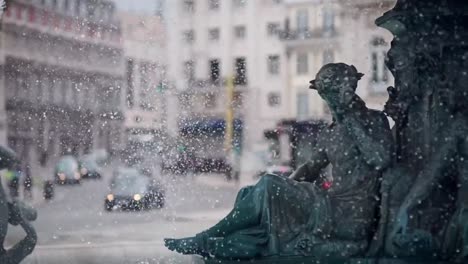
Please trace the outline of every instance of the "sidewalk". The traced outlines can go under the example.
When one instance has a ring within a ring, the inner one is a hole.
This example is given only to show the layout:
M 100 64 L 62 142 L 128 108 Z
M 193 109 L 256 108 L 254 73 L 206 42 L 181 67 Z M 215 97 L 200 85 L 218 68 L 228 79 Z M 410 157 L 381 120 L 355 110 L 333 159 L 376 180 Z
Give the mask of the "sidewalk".
M 26 264 L 75 264 L 94 263 L 99 264 L 103 263 L 108 264 L 182 264 L 202 264 L 205 262 L 198 257 L 180 255 L 169 251 L 164 247 L 163 242 L 151 242 L 149 243 L 135 243 L 127 244 L 123 243 L 117 244 L 111 244 L 97 246 L 95 245 L 87 247 L 77 246 L 47 246 L 49 247 L 38 246 L 35 250 L 32 255 L 26 258 L 23 263 Z
M 196 212 L 186 213 L 179 213 L 169 214 L 165 215 L 165 219 L 169 221 L 203 221 L 216 222 L 220 220 L 228 214 L 231 210 L 230 208 L 225 208 L 221 209 L 213 210 L 208 210 Z

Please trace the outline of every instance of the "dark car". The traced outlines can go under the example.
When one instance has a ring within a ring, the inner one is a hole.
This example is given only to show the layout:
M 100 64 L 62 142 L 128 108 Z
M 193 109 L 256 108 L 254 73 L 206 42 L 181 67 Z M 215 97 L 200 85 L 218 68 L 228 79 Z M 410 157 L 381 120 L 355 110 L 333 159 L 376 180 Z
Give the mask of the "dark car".
M 102 174 L 101 169 L 97 161 L 94 156 L 90 155 L 84 155 L 80 160 L 79 164 L 81 177 L 84 179 L 100 179 Z
M 64 185 L 65 184 L 79 184 L 81 180 L 81 175 L 79 172 L 79 165 L 76 159 L 72 156 L 65 156 L 60 159 L 55 168 L 54 173 L 54 179 L 55 183 Z
M 165 192 L 160 183 L 155 180 L 140 173 L 137 169 L 131 168 L 118 168 L 114 173 L 110 186 L 110 191 L 105 200 L 105 208 L 108 212 L 114 209 L 133 210 L 139 210 L 155 208 L 161 208 L 164 206 L 165 198 Z

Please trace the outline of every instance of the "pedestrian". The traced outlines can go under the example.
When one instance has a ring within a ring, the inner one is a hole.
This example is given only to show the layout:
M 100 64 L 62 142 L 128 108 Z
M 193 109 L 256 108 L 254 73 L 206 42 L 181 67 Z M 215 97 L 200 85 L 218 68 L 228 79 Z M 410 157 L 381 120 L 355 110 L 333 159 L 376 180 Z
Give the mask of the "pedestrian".
M 8 182 L 8 186 L 10 191 L 10 195 L 12 199 L 17 198 L 19 195 L 19 183 L 21 175 L 21 169 L 18 165 L 16 168 L 9 170 L 6 173 L 6 177 Z
M 33 180 L 31 174 L 30 166 L 28 165 L 25 170 L 23 185 L 24 185 L 24 199 L 27 200 L 32 200 L 32 192 Z

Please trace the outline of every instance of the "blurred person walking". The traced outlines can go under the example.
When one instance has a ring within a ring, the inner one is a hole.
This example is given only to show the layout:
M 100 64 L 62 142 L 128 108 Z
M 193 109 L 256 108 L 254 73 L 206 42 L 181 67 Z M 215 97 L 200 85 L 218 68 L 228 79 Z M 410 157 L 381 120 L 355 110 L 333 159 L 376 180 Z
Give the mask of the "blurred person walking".
M 25 170 L 24 177 L 23 185 L 24 187 L 24 193 L 23 193 L 25 201 L 26 200 L 32 200 L 32 193 L 33 179 L 31 175 L 31 173 L 30 166 L 28 165 Z
M 12 199 L 17 198 L 19 195 L 19 184 L 21 176 L 21 169 L 19 165 L 18 166 L 12 169 L 7 170 L 5 174 L 8 182 L 9 192 L 10 190 L 10 195 Z

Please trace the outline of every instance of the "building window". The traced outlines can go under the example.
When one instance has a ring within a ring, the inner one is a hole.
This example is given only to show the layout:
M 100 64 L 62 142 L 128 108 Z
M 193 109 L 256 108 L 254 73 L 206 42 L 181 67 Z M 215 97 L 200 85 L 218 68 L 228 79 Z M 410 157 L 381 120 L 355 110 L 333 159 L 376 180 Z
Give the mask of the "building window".
M 195 11 L 195 4 L 193 0 L 184 0 L 183 4 L 184 10 L 185 12 L 192 13 Z
M 269 93 L 268 96 L 267 101 L 268 99 L 268 105 L 271 107 L 277 107 L 281 105 L 281 96 L 277 93 L 271 92 L 273 93 Z
M 192 82 L 195 78 L 195 63 L 193 60 L 189 60 L 189 61 L 184 62 L 184 76 L 188 82 Z
M 140 63 L 139 71 L 140 75 L 140 85 L 139 90 L 140 100 L 139 104 L 142 110 L 150 111 L 154 110 L 153 102 L 152 101 L 150 97 L 150 66 L 146 63 Z
M 277 55 L 269 55 L 268 58 L 268 62 L 267 60 L 268 66 L 268 72 L 273 75 L 275 75 L 279 74 L 280 70 L 280 57 Z
M 273 23 L 268 23 L 267 26 L 267 35 L 270 36 L 274 36 L 278 34 L 280 28 L 280 24 L 279 23 L 275 23 L 271 22 Z
M 307 32 L 309 27 L 309 19 L 308 10 L 306 9 L 299 9 L 296 14 L 296 16 L 297 30 L 300 32 Z
M 213 29 L 209 29 L 209 39 L 213 41 L 215 41 L 219 40 L 220 36 L 220 32 L 219 28 L 211 28 Z
M 44 75 L 43 74 L 41 81 L 42 85 L 41 85 L 43 97 L 42 96 L 42 101 L 43 103 L 47 103 L 49 101 L 50 97 L 50 89 L 49 91 L 50 84 L 50 80 L 48 76 Z
M 244 39 L 246 35 L 246 27 L 244 26 L 235 26 L 234 31 L 235 37 L 238 39 Z
M 334 15 L 333 10 L 328 10 L 325 10 L 323 16 L 323 31 L 326 33 L 330 33 L 334 31 Z
M 187 30 L 183 32 L 183 37 L 185 42 L 191 44 L 189 43 L 193 43 L 195 39 L 195 35 L 193 34 L 195 34 L 193 30 Z
M 303 120 L 308 118 L 309 112 L 309 104 L 308 93 L 298 93 L 297 96 L 297 116 L 298 120 Z
M 296 67 L 297 67 L 296 70 L 298 75 L 308 74 L 309 70 L 309 65 L 308 60 L 309 62 L 308 53 L 306 52 L 298 52 L 297 55 L 296 62 L 297 60 Z
M 323 58 L 322 60 L 324 65 L 329 63 L 333 63 L 334 61 L 334 52 L 330 50 L 325 50 L 323 53 Z
M 220 4 L 219 0 L 208 0 L 209 2 L 209 9 L 212 10 L 218 10 L 220 8 Z
M 210 60 L 210 80 L 214 83 L 218 82 L 220 79 L 220 61 L 217 59 L 212 59 L 214 60 Z
M 24 78 L 24 76 L 19 75 L 16 80 L 16 91 L 15 95 L 17 98 L 15 99 L 22 99 L 27 97 L 27 86 L 26 81 Z
M 236 85 L 247 85 L 248 82 L 247 77 L 247 63 L 245 58 L 241 57 L 242 58 L 236 58 L 235 63 L 235 70 L 236 74 L 235 79 L 234 81 Z
M 383 38 L 377 37 L 371 43 L 371 70 L 372 76 L 371 74 L 374 90 L 379 92 L 384 91 L 389 81 L 389 72 L 385 64 L 386 53 L 388 48 L 388 44 L 386 42 Z
M 69 10 L 69 5 L 70 7 L 69 2 L 71 0 L 64 0 L 63 5 L 63 9 L 67 14 Z
M 72 88 L 67 85 L 66 81 L 61 80 L 57 80 L 57 84 L 58 88 L 62 91 L 62 104 L 65 105 L 69 105 L 71 104 L 73 99 L 71 98 L 73 97 L 72 92 Z
M 133 108 L 134 104 L 134 65 L 133 60 L 127 60 L 126 67 L 127 90 L 126 100 L 128 108 Z
M 64 91 L 61 86 L 61 82 L 57 79 L 53 79 L 52 83 L 52 87 L 51 87 L 53 91 L 52 100 L 55 104 L 59 105 L 61 102 L 61 98 L 62 100 Z
M 75 0 L 75 14 L 76 16 L 80 16 L 81 6 L 81 0 Z
M 246 0 L 233 0 L 233 6 L 236 8 L 241 8 L 245 6 L 246 2 Z
M 43 89 L 42 76 L 38 75 L 36 79 L 37 95 L 37 101 L 40 105 L 42 103 L 43 97 Z

